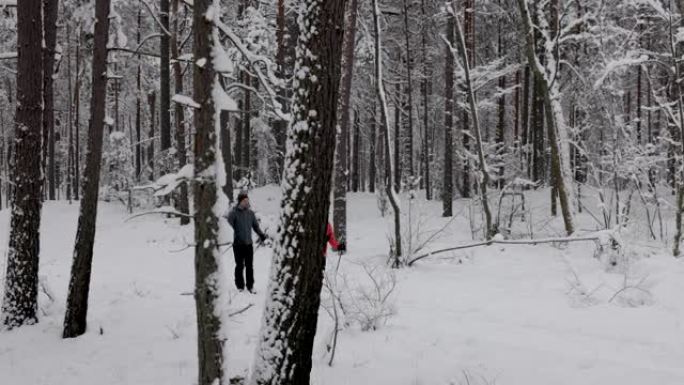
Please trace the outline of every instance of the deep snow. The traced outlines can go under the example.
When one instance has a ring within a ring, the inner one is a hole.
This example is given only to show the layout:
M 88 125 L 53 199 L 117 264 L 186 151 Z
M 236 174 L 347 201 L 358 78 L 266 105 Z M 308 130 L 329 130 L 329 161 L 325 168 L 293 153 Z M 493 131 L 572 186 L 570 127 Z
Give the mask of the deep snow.
M 376 278 L 396 274 L 397 286 L 390 299 L 394 314 L 378 330 L 362 332 L 355 322 L 340 333 L 334 365 L 328 368 L 326 347 L 333 325 L 326 311 L 321 310 L 314 359 L 313 383 L 328 385 L 356 384 L 393 385 L 437 384 L 614 385 L 680 385 L 684 383 L 684 298 L 684 265 L 644 239 L 643 229 L 636 223 L 624 238 L 635 244 L 616 268 L 593 256 L 593 243 L 579 243 L 562 246 L 492 246 L 433 256 L 412 267 L 392 272 L 385 268 L 388 246 L 388 219 L 380 218 L 375 197 L 369 194 L 349 194 L 349 252 L 341 258 L 340 272 L 351 283 L 343 288 L 351 298 L 355 286 L 371 284 L 358 263 L 376 267 Z M 193 249 L 176 252 L 192 240 L 192 231 L 156 214 L 125 221 L 128 215 L 121 204 L 101 203 L 98 220 L 87 335 L 73 340 L 60 339 L 78 209 L 77 204 L 46 202 L 43 213 L 40 274 L 51 299 L 41 291 L 41 319 L 38 325 L 0 333 L 0 384 L 192 384 L 196 382 L 196 340 L 193 291 Z M 258 248 L 255 255 L 256 296 L 234 293 L 230 308 L 238 310 L 253 302 L 250 309 L 230 319 L 229 366 L 233 375 L 246 373 L 254 355 L 270 261 L 270 248 Z M 268 187 L 253 191 L 250 200 L 270 233 L 275 233 L 275 220 L 278 216 L 280 188 Z M 563 227 L 559 219 L 542 221 L 548 209 L 547 192 L 531 193 L 527 203 L 533 206 L 534 237 L 557 235 Z M 440 239 L 430 245 L 435 248 L 468 242 L 471 238 L 466 201 L 457 201 L 455 212 L 460 213 Z M 439 227 L 447 221 L 439 217 L 440 203 L 416 203 L 412 210 L 414 221 L 424 222 L 422 230 Z M 0 248 L 3 254 L 7 244 L 9 211 L 0 212 Z M 228 272 L 233 268 L 232 249 L 224 252 Z M 584 216 L 579 228 L 590 229 L 596 225 Z M 329 252 L 330 262 L 337 262 L 337 255 Z M 4 257 L 0 266 L 4 275 Z

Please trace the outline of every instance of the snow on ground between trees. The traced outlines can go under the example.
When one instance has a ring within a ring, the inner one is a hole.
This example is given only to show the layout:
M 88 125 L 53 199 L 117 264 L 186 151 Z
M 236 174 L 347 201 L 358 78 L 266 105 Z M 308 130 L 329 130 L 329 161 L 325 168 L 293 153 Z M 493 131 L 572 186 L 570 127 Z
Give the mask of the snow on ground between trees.
M 682 322 L 684 318 L 684 264 L 647 245 L 630 248 L 615 267 L 593 257 L 593 243 L 576 243 L 567 245 L 511 246 L 497 245 L 432 256 L 407 269 L 395 270 L 397 285 L 390 299 L 393 314 L 374 331 L 362 332 L 355 322 L 340 332 L 334 366 L 329 368 L 326 349 L 334 323 L 322 308 L 314 353 L 313 383 L 329 385 L 356 384 L 463 384 L 467 373 L 470 383 L 543 385 L 554 384 L 678 385 L 684 383 L 684 337 Z M 78 205 L 50 201 L 45 204 L 42 227 L 40 324 L 0 333 L 0 383 L 7 384 L 192 384 L 196 379 L 196 334 L 194 305 L 192 248 L 174 253 L 192 241 L 192 228 L 181 228 L 175 219 L 149 215 L 124 222 L 128 215 L 121 203 L 101 204 L 94 258 L 88 333 L 73 341 L 60 339 L 78 209 Z M 376 276 L 385 275 L 390 221 L 379 217 L 376 198 L 368 194 L 349 194 L 348 254 L 341 257 L 340 286 L 349 295 L 370 283 L 361 264 L 376 268 Z M 256 296 L 235 293 L 230 276 L 230 309 L 239 310 L 253 303 L 248 310 L 229 318 L 228 364 L 231 376 L 245 375 L 254 355 L 270 264 L 271 249 L 258 248 L 255 253 Z M 280 192 L 278 186 L 253 190 L 250 198 L 266 229 L 275 234 Z M 465 201 L 455 201 L 455 213 L 462 213 L 430 247 L 435 248 L 471 242 Z M 441 203 L 413 202 L 413 216 L 426 218 L 422 230 L 442 227 L 449 220 L 440 218 Z M 560 217 L 534 231 L 536 237 L 557 235 L 563 229 Z M 8 210 L 0 211 L 0 247 L 5 254 L 9 224 Z M 548 206 L 546 191 L 532 193 L 532 205 L 542 213 Z M 228 273 L 234 267 L 232 250 L 221 250 Z M 328 252 L 328 266 L 336 264 L 338 255 Z M 582 215 L 577 218 L 584 229 L 591 223 Z M 230 238 L 228 226 L 223 226 L 222 240 Z

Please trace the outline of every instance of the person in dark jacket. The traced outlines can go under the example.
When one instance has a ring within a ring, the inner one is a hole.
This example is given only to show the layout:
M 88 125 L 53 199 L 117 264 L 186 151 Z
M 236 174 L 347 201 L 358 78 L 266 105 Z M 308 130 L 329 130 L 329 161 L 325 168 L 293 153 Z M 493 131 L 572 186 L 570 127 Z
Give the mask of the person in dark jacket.
M 235 283 L 238 290 L 242 291 L 245 287 L 245 280 L 243 277 L 243 270 L 246 270 L 246 287 L 249 292 L 254 293 L 253 260 L 254 248 L 253 250 L 252 231 L 253 229 L 263 243 L 267 238 L 260 228 L 254 212 L 250 208 L 248 196 L 246 192 L 241 192 L 237 198 L 238 203 L 230 212 L 227 219 L 234 232 L 233 248 L 236 266 L 235 267 Z

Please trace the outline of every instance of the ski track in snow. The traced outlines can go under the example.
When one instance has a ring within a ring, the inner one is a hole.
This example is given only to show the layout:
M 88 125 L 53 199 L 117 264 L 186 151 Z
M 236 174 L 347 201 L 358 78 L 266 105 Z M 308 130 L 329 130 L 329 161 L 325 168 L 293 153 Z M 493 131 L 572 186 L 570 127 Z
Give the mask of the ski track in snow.
M 362 332 L 353 326 L 340 333 L 334 367 L 328 367 L 325 349 L 333 324 L 326 312 L 321 310 L 314 356 L 313 384 L 335 385 L 352 384 L 465 384 L 464 372 L 469 373 L 471 384 L 580 385 L 683 385 L 684 335 L 684 265 L 660 253 L 631 263 L 630 275 L 647 278 L 644 284 L 652 296 L 652 303 L 638 307 L 622 306 L 619 301 L 607 302 L 623 281 L 622 273 L 607 273 L 601 262 L 593 257 L 592 243 L 576 243 L 560 249 L 549 246 L 491 246 L 436 256 L 419 262 L 412 268 L 397 271 L 396 312 L 378 331 Z M 176 252 L 192 240 L 191 227 L 181 228 L 176 220 L 153 214 L 128 221 L 123 205 L 101 202 L 97 229 L 87 334 L 77 339 L 61 340 L 61 329 L 79 204 L 47 202 L 42 213 L 40 274 L 55 298 L 55 303 L 40 293 L 40 324 L 0 334 L 0 384 L 191 384 L 196 382 L 196 342 L 195 309 L 192 294 L 194 278 L 192 249 Z M 375 196 L 349 193 L 349 253 L 342 257 L 341 269 L 354 281 L 364 282 L 362 271 L 355 262 L 382 264 L 386 260 L 388 221 L 379 217 Z M 254 306 L 231 319 L 228 364 L 232 375 L 245 375 L 254 356 L 263 307 L 271 254 L 270 249 L 258 248 L 255 254 L 256 297 L 230 291 L 231 308 L 238 310 L 253 302 Z M 250 194 L 255 209 L 270 232 L 274 233 L 278 216 L 280 188 L 267 186 Z M 454 220 L 445 236 L 434 243 L 433 248 L 469 242 L 470 234 L 467 215 Z M 413 209 L 429 215 L 432 228 L 446 222 L 439 215 L 442 203 L 432 202 Z M 581 300 L 570 289 L 573 269 L 595 302 Z M 0 252 L 5 253 L 10 212 L 0 211 Z M 544 214 L 548 207 L 545 191 L 529 201 Z M 234 267 L 232 250 L 222 250 L 228 274 Z M 548 235 L 563 228 L 559 217 L 550 224 Z M 221 238 L 231 239 L 226 225 Z M 457 200 L 455 213 L 465 204 Z M 0 268 L 4 276 L 5 262 L 2 258 Z

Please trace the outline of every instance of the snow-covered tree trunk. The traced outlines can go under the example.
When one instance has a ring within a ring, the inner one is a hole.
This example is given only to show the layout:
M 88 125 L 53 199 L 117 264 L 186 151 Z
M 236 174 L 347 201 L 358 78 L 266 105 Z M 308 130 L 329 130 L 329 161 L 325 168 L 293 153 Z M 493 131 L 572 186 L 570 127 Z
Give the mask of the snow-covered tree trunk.
M 477 100 L 470 73 L 470 60 L 466 46 L 460 21 L 455 14 L 455 10 L 451 9 L 450 12 L 454 14 L 456 39 L 456 47 L 461 59 L 461 66 L 464 72 L 465 84 L 470 110 L 470 115 L 472 122 L 473 131 L 476 141 L 480 175 L 479 176 L 479 190 L 485 218 L 485 235 L 486 239 L 490 239 L 495 235 L 496 230 L 492 225 L 492 217 L 487 194 L 487 190 L 490 179 L 489 173 L 484 153 L 483 144 L 479 120 Z
M 71 273 L 64 324 L 63 337 L 69 338 L 77 337 L 86 332 L 87 320 L 88 301 L 96 226 L 97 210 L 102 152 L 107 82 L 107 47 L 109 23 L 110 0 L 96 0 L 95 7 L 95 18 L 92 73 L 91 115 L 88 136 L 88 149 L 86 157 L 86 165 L 83 183 L 83 197 L 81 201 Z
M 15 186 L 14 204 L 12 208 L 4 294 L 1 319 L 7 327 L 12 328 L 37 322 L 38 277 L 40 242 L 40 221 L 42 204 L 41 189 L 43 178 L 41 174 L 41 146 L 43 101 L 42 97 L 43 83 L 43 54 L 42 50 L 43 34 L 43 22 L 41 16 L 41 0 L 22 0 L 17 6 L 17 41 L 18 55 L 16 84 L 17 88 L 17 99 L 15 121 L 15 161 L 13 175 Z
M 220 254 L 218 247 L 219 221 L 221 204 L 218 198 L 222 193 L 219 188 L 223 175 L 223 164 L 220 148 L 220 131 L 219 112 L 216 107 L 215 94 L 219 87 L 215 66 L 217 59 L 225 60 L 216 56 L 218 40 L 215 36 L 213 21 L 219 17 L 218 0 L 195 0 L 193 12 L 193 56 L 197 64 L 193 65 L 193 99 L 200 107 L 194 112 L 195 138 L 195 154 L 193 186 L 195 235 L 195 296 L 198 333 L 198 385 L 222 385 L 228 383 L 223 369 L 224 361 L 223 348 L 225 340 L 221 330 L 220 307 L 219 303 L 221 279 L 219 274 Z
M 566 232 L 569 236 L 574 232 L 573 213 L 572 185 L 569 155 L 569 143 L 562 109 L 560 102 L 559 82 L 555 81 L 556 67 L 553 51 L 549 52 L 553 46 L 545 43 L 543 50 L 546 65 L 542 65 L 536 55 L 537 46 L 534 37 L 535 26 L 533 25 L 528 6 L 527 0 L 517 0 L 527 41 L 527 54 L 529 63 L 536 79 L 540 84 L 540 89 L 544 98 L 544 103 L 548 134 L 551 151 L 551 164 L 553 176 L 561 207 Z M 542 28 L 547 24 L 539 20 Z
M 302 385 L 309 384 L 314 339 L 316 331 L 325 260 L 323 253 L 326 242 L 325 232 L 330 200 L 336 129 L 336 115 L 339 92 L 345 6 L 345 0 L 301 0 L 298 5 L 301 11 L 298 22 L 300 28 L 296 51 L 293 110 L 293 119 L 288 133 L 287 151 L 282 182 L 283 196 L 279 227 L 263 319 L 251 384 L 266 385 Z
M 341 242 L 346 241 L 346 198 L 348 171 L 346 167 L 347 159 L 346 139 L 349 131 L 349 112 L 354 62 L 354 57 L 358 0 L 348 0 L 345 12 L 345 31 L 343 45 L 342 68 L 339 93 L 340 97 L 337 113 L 338 120 L 337 139 L 338 147 L 335 158 L 335 173 L 334 186 L 333 221 L 336 238 Z
M 168 154 L 164 153 L 171 147 L 170 99 L 170 43 L 171 37 L 169 34 L 169 0 L 160 0 L 160 25 L 161 32 L 160 45 L 160 104 L 159 108 L 160 116 L 160 149 L 163 154 L 162 160 L 164 165 L 161 170 L 162 173 L 169 172 L 168 168 Z
M 175 59 L 173 65 L 175 94 L 183 94 L 184 90 L 183 83 L 183 74 L 179 58 L 181 53 L 179 47 L 181 38 L 178 24 L 179 14 L 179 4 L 180 0 L 172 0 L 173 27 L 171 45 L 171 53 Z M 176 156 L 178 164 L 178 168 L 181 169 L 186 165 L 187 161 L 186 140 L 186 125 L 183 107 L 180 103 L 175 103 L 174 110 L 174 114 L 176 145 Z M 188 187 L 187 183 L 182 183 L 179 187 L 180 191 L 176 203 L 178 211 L 184 214 L 189 214 Z M 189 217 L 183 214 L 180 218 L 180 225 L 186 225 L 190 223 Z M 229 148 L 230 142 L 227 143 Z
M 55 134 L 54 93 L 53 82 L 54 68 L 56 49 L 57 26 L 56 26 L 59 4 L 59 0 L 43 0 L 43 8 L 44 46 L 43 61 L 44 82 L 43 89 L 44 110 L 43 114 L 44 154 L 46 157 L 43 162 L 47 160 L 48 188 L 48 197 L 51 201 L 56 199 L 56 179 Z
M 394 267 L 399 267 L 402 256 L 401 219 L 400 204 L 398 199 L 396 185 L 393 179 L 395 165 L 393 163 L 391 141 L 386 93 L 385 92 L 383 78 L 383 58 L 382 38 L 380 22 L 381 11 L 378 4 L 378 0 L 373 0 L 373 11 L 375 47 L 375 84 L 380 104 L 382 118 L 381 127 L 383 134 L 383 146 L 385 165 L 385 189 L 394 213 L 394 245 L 393 247 Z
M 453 183 L 454 179 L 453 174 L 453 122 L 454 100 L 453 94 L 454 82 L 454 58 L 450 51 L 454 41 L 454 15 L 449 14 L 447 17 L 446 32 L 446 38 L 449 43 L 445 49 L 445 106 L 444 117 L 445 121 L 444 128 L 445 134 L 443 176 L 442 195 L 443 217 L 451 217 L 453 214 Z M 452 1 L 452 7 L 456 2 Z

